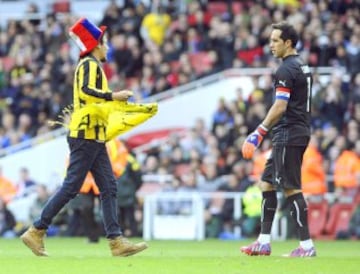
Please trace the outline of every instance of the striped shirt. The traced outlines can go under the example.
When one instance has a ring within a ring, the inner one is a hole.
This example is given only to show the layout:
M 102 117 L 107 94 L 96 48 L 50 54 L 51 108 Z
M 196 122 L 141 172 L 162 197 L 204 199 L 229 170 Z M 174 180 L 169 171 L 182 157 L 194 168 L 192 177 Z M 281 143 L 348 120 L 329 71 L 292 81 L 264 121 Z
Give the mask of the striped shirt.
M 90 55 L 88 55 L 81 59 L 78 64 L 75 71 L 73 87 L 73 103 L 74 111 L 78 110 L 89 104 L 100 103 L 107 101 L 112 100 L 111 90 L 109 90 L 106 76 L 101 66 L 100 62 Z M 103 121 L 99 120 L 95 115 L 87 114 L 81 120 L 78 124 L 76 129 L 69 131 L 69 137 L 93 140 L 104 142 L 106 139 L 106 127 Z

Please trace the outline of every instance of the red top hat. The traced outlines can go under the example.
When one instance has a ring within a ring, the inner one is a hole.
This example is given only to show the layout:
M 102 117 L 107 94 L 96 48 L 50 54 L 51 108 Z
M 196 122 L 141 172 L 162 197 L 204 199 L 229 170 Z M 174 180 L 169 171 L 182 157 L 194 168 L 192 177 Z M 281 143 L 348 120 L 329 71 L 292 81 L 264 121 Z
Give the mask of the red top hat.
M 107 28 L 106 26 L 102 26 L 98 27 L 85 18 L 80 18 L 69 30 L 69 35 L 75 42 L 80 49 L 80 57 L 84 56 L 90 52 L 99 44 L 100 40 L 104 33 Z

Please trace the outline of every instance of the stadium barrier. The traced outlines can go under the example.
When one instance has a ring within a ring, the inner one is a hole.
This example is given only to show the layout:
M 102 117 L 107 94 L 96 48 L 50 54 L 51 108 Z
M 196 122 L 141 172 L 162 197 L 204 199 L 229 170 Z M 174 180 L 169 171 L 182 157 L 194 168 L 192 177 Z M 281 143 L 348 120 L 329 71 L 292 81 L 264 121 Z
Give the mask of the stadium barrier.
M 242 205 L 241 200 L 244 193 L 236 192 L 217 192 L 213 193 L 191 192 L 157 192 L 152 194 L 143 196 L 144 200 L 144 206 L 143 210 L 144 214 L 143 225 L 143 238 L 146 240 L 156 239 L 161 240 L 169 239 L 178 240 L 201 240 L 205 239 L 205 225 L 204 212 L 207 202 L 216 199 L 232 199 L 234 203 L 233 221 L 234 221 L 233 231 L 234 239 L 242 239 L 241 228 L 239 221 L 242 215 Z M 271 235 L 273 240 L 285 240 L 287 235 L 287 219 L 276 213 Z M 165 202 L 169 204 L 170 210 L 166 212 L 161 211 L 161 204 Z

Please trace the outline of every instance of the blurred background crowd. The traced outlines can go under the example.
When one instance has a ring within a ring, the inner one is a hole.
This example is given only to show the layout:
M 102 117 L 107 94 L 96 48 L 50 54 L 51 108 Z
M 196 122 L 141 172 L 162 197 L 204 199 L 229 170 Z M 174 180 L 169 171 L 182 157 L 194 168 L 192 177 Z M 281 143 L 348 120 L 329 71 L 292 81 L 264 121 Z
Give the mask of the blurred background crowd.
M 120 5 L 111 0 L 98 24 L 108 26 L 110 50 L 105 70 L 112 90 L 126 88 L 134 90 L 134 101 L 142 101 L 149 97 L 198 79 L 231 68 L 276 68 L 278 61 L 272 57 L 267 45 L 272 23 L 286 20 L 293 24 L 301 35 L 297 46 L 299 53 L 310 66 L 315 68 L 312 104 L 313 115 L 312 122 L 313 132 L 310 145 L 305 155 L 302 173 L 305 195 L 316 197 L 329 193 L 359 201 L 360 171 L 360 144 L 359 133 L 360 111 L 360 5 L 358 1 L 319 0 L 216 1 L 207 0 L 167 1 L 128 1 Z M 273 99 L 272 75 L 253 76 L 254 90 L 245 99 L 240 87 L 235 100 L 220 98 L 212 118 L 212 125 L 208 128 L 201 118 L 193 122 L 194 126 L 184 132 L 171 134 L 161 145 L 154 145 L 137 155 L 143 175 L 170 175 L 160 186 L 159 191 L 188 192 L 194 191 L 207 192 L 227 191 L 249 193 L 243 204 L 245 216 L 249 217 L 243 228 L 245 235 L 254 235 L 260 212 L 261 193 L 256 189 L 256 182 L 260 175 L 270 148 L 270 140 L 265 140 L 253 161 L 243 161 L 240 150 L 244 138 L 261 122 Z M 56 119 L 63 108 L 71 103 L 71 96 L 73 72 L 78 56 L 76 48 L 69 40 L 67 30 L 78 17 L 71 13 L 71 1 L 58 1 L 63 5 L 54 5 L 45 17 L 37 18 L 38 7 L 35 2 L 30 4 L 23 20 L 10 20 L 0 30 L 0 148 L 6 148 L 53 130 L 46 121 Z M 207 237 L 216 237 L 232 223 L 233 202 L 213 199 L 206 202 Z M 20 171 L 22 179 L 18 182 L 10 182 L 7 191 L 2 190 L 6 178 L 0 178 L 0 197 L 5 205 L 13 199 L 17 199 L 25 189 L 39 186 L 38 194 L 47 190 L 34 179 L 32 184 L 24 183 L 23 173 L 28 176 L 26 169 Z M 159 211 L 165 214 L 186 211 L 186 205 L 159 204 Z M 333 71 L 324 85 L 316 72 L 316 67 L 332 67 Z M 141 231 L 141 198 L 134 210 Z

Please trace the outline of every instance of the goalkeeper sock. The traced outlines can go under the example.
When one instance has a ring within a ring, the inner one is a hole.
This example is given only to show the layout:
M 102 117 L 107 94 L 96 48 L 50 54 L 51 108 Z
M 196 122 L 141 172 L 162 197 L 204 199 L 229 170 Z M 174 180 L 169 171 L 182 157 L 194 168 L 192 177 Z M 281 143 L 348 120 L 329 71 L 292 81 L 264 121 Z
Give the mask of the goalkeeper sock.
M 274 217 L 277 207 L 277 200 L 276 191 L 265 191 L 267 192 L 263 192 L 262 208 L 261 225 L 261 234 L 266 234 L 270 235 L 273 221 Z
M 258 237 L 257 241 L 261 244 L 263 245 L 266 244 L 270 243 L 271 237 L 271 235 L 269 234 L 260 234 Z
M 310 239 L 304 241 L 300 241 L 300 245 L 304 250 L 308 250 L 312 248 L 314 245 L 312 240 Z
M 302 193 L 298 193 L 288 197 L 287 200 L 288 204 L 290 204 L 290 213 L 295 222 L 299 235 L 299 237 L 301 241 L 305 241 L 310 239 L 310 235 L 308 225 L 307 211 L 308 211 L 307 205 Z

